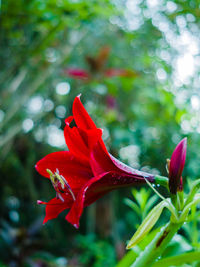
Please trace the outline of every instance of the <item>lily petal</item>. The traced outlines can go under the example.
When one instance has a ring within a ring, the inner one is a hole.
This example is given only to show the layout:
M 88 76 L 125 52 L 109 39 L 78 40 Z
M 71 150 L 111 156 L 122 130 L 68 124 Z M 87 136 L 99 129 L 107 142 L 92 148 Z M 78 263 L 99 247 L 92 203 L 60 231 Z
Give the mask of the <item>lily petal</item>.
M 113 162 L 110 157 L 108 153 L 106 153 L 99 142 L 94 146 L 94 147 L 92 151 L 91 150 L 90 160 L 90 164 L 93 172 L 95 176 L 99 175 L 106 172 L 113 171 L 118 171 L 118 169 Z
M 144 184 L 145 182 L 145 177 L 149 182 L 153 183 L 154 181 L 154 175 L 148 174 L 149 173 L 139 171 L 134 169 L 130 167 L 118 160 L 110 154 L 106 153 L 103 149 L 99 142 L 94 147 L 91 153 L 90 160 L 90 164 L 93 172 L 95 176 L 100 174 L 104 172 L 113 171 L 114 171 L 129 175 L 139 179 L 143 179 Z
M 80 95 L 76 97 L 73 103 L 72 111 L 74 116 L 74 119 L 76 123 L 77 127 L 84 130 L 95 129 L 97 128 L 95 124 L 90 116 L 86 110 L 81 102 L 80 97 L 82 95 Z M 101 140 L 99 141 L 103 149 L 108 153 L 104 143 L 103 140 Z
M 74 114 L 74 119 L 76 123 L 77 126 L 82 129 L 95 129 L 96 127 L 95 123 L 93 121 L 86 110 L 81 102 L 80 97 L 82 95 L 80 95 L 76 97 L 73 103 L 72 110 L 73 116 Z
M 83 211 L 83 208 L 91 204 L 104 195 L 112 190 L 133 185 L 138 185 L 145 182 L 145 180 L 141 178 L 142 179 L 136 179 L 132 176 L 126 174 L 122 174 L 117 172 L 112 171 L 110 172 L 104 173 L 91 179 L 82 187 L 77 196 L 76 200 L 73 205 L 66 217 L 66 220 L 69 222 L 77 228 L 79 228 L 79 221 Z
M 97 128 L 94 129 L 84 130 L 81 129 L 76 127 L 70 128 L 69 124 L 66 124 L 64 131 L 65 140 L 68 147 L 71 152 L 74 156 L 83 160 L 84 161 L 89 161 L 90 151 L 93 147 L 101 138 L 102 134 L 102 130 Z
M 119 170 L 124 172 L 130 175 L 132 175 L 136 178 L 141 178 L 145 179 L 144 178 L 148 180 L 149 182 L 154 183 L 155 179 L 155 176 L 151 174 L 141 171 L 135 169 L 131 167 L 130 167 L 117 159 L 113 156 L 110 153 L 109 155 L 112 161 L 118 169 L 119 172 Z
M 84 161 L 88 161 L 88 157 L 89 151 L 83 139 L 80 135 L 79 131 L 77 127 L 70 128 L 69 124 L 68 126 L 67 124 L 64 129 L 64 135 L 66 143 L 71 153 L 78 158 L 79 158 Z
M 46 214 L 43 223 L 44 224 L 49 220 L 56 218 L 60 213 L 66 209 L 70 208 L 73 202 L 73 200 L 69 197 L 70 198 L 65 197 L 65 201 L 63 203 L 60 199 L 54 198 L 50 200 L 50 201 L 46 203 L 46 209 L 45 207 Z
M 53 173 L 59 170 L 59 173 L 64 176 L 72 189 L 76 188 L 80 188 L 81 186 L 85 184 L 85 182 L 93 176 L 90 166 L 86 164 L 82 161 L 81 160 L 76 158 L 71 152 L 67 151 L 59 151 L 61 152 L 56 152 L 49 154 L 39 161 L 37 163 L 35 167 L 38 172 L 45 177 L 49 178 L 49 174 L 47 173 L 46 169 L 50 169 Z

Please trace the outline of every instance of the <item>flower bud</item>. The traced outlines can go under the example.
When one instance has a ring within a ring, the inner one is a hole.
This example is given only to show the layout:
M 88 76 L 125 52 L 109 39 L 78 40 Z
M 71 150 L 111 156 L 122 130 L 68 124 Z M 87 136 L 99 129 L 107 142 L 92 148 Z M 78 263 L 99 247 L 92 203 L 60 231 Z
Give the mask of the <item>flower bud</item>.
M 182 174 L 185 163 L 186 154 L 187 144 L 187 138 L 183 138 L 176 147 L 171 157 L 171 159 L 169 163 L 169 189 L 172 194 L 176 194 L 178 189 L 181 185 Z

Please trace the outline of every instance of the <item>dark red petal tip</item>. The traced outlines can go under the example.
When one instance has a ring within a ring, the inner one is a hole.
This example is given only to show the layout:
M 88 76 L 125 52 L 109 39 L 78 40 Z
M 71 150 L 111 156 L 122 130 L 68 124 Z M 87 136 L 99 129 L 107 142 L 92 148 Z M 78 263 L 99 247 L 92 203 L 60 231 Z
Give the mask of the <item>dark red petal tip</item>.
M 72 112 L 74 117 L 74 119 L 78 128 L 85 129 L 96 129 L 96 126 L 92 119 L 86 110 L 82 103 L 80 99 L 80 95 L 74 99 L 74 100 L 72 108 Z

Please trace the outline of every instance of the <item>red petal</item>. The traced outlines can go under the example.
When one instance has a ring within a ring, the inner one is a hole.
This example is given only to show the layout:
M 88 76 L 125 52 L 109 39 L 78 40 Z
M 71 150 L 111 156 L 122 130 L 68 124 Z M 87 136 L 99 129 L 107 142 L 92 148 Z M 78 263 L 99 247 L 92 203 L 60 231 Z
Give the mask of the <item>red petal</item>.
M 84 141 L 86 143 L 89 150 L 92 150 L 93 148 L 100 139 L 101 141 L 102 133 L 102 129 L 98 128 L 89 130 L 83 130 L 79 128 L 78 130 Z
M 67 69 L 66 68 L 65 73 L 72 77 L 76 79 L 82 79 L 84 80 L 89 79 L 89 75 L 90 76 L 88 72 L 87 73 L 84 69 L 80 69 L 76 68 L 78 69 Z
M 84 130 L 95 129 L 96 129 L 96 126 L 92 119 L 89 115 L 88 113 L 81 102 L 80 97 L 80 95 L 76 97 L 73 103 L 72 112 L 73 110 L 74 119 L 78 128 L 80 128 Z M 108 153 L 104 143 L 102 139 L 99 140 L 100 144 L 105 152 Z
M 142 178 L 139 179 L 134 177 L 130 175 L 117 173 L 118 172 L 107 172 L 95 177 L 90 180 L 82 187 L 77 196 L 76 200 L 73 205 L 66 217 L 67 221 L 74 225 L 77 229 L 79 226 L 79 221 L 83 211 L 83 208 L 91 204 L 104 195 L 112 190 L 127 186 L 136 185 L 143 183 L 146 181 Z
M 46 214 L 43 223 L 44 224 L 49 220 L 56 218 L 60 213 L 66 209 L 68 209 L 72 206 L 73 202 L 74 201 L 70 198 L 65 197 L 65 201 L 63 202 L 59 199 L 55 198 L 51 199 L 46 205 L 45 212 L 46 210 Z
M 73 120 L 74 119 L 73 116 L 69 116 L 69 117 L 65 119 L 65 123 L 68 125 L 70 125 L 70 124 Z
M 89 161 L 89 159 L 90 151 L 93 147 L 101 138 L 102 134 L 102 130 L 97 128 L 89 130 L 83 130 L 79 128 L 76 127 L 70 128 L 68 124 L 65 126 L 64 133 L 66 143 L 71 153 L 78 158 L 79 158 L 84 161 Z
M 103 177 L 101 176 L 97 176 L 88 181 L 81 189 L 78 194 L 76 200 L 73 205 L 66 217 L 66 220 L 71 223 L 74 227 L 79 228 L 79 221 L 83 211 L 85 198 L 85 195 L 88 189 L 93 184 L 97 181 Z M 104 192 L 96 193 L 93 198 L 93 202 L 107 192 L 105 190 Z M 104 173 L 103 175 L 105 175 Z
M 98 143 L 99 144 L 95 145 L 91 153 L 90 162 L 92 170 L 95 176 L 104 173 L 104 172 L 115 171 L 122 174 L 126 174 L 131 176 L 137 179 L 143 179 L 144 181 L 144 177 L 150 181 L 150 182 L 154 182 L 154 175 L 148 174 L 149 173 L 139 171 L 132 168 L 121 162 L 112 156 L 112 155 L 105 152 L 101 145 Z
M 89 151 L 89 150 L 84 141 L 84 140 L 80 134 L 78 128 L 76 127 L 70 128 L 69 125 L 66 125 L 64 129 L 64 135 L 66 143 L 71 153 L 75 156 L 83 161 L 88 161 Z
M 68 151 L 62 151 L 60 152 L 56 152 L 49 154 L 39 161 L 36 165 L 36 170 L 42 175 L 48 178 L 49 178 L 49 174 L 46 171 L 46 169 L 50 169 L 52 172 L 56 172 L 58 168 L 60 174 L 64 176 L 67 181 L 72 189 L 76 189 L 82 187 L 85 182 L 93 176 L 90 166 L 81 161 L 76 158 Z
M 140 171 L 130 167 L 117 159 L 113 156 L 110 153 L 109 155 L 112 161 L 118 169 L 118 172 L 120 169 L 120 171 L 133 176 L 136 178 L 140 179 L 141 178 L 146 178 L 149 182 L 153 183 L 154 181 L 154 175 L 144 172 Z
M 92 170 L 95 176 L 100 175 L 103 173 L 111 171 L 118 171 L 118 169 L 112 161 L 108 153 L 106 153 L 100 143 L 97 143 L 91 152 L 90 158 L 90 162 Z
M 82 129 L 95 129 L 96 127 L 95 123 L 93 121 L 84 107 L 80 100 L 80 95 L 76 97 L 73 103 L 72 111 L 74 116 L 74 120 L 75 120 L 77 126 Z

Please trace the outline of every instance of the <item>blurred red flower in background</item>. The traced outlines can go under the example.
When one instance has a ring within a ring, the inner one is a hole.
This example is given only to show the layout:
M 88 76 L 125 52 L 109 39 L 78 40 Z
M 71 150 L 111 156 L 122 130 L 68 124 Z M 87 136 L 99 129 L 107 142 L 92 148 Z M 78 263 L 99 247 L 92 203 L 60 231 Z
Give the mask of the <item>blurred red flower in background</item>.
M 97 56 L 96 57 L 86 56 L 86 60 L 89 66 L 89 71 L 85 70 L 86 69 L 74 68 L 68 68 L 63 71 L 69 76 L 75 79 L 88 80 L 92 79 L 94 77 L 98 75 L 96 74 L 100 74 L 104 77 L 112 77 L 116 76 L 123 77 L 135 77 L 139 74 L 132 70 L 116 68 L 105 68 L 106 63 L 110 52 L 110 48 L 108 46 L 104 46 L 99 52 Z
M 65 138 L 69 151 L 62 151 L 49 154 L 39 161 L 36 165 L 36 170 L 42 175 L 50 179 L 56 192 L 56 197 L 52 199 L 48 202 L 38 201 L 38 204 L 46 204 L 46 214 L 44 222 L 57 217 L 59 213 L 66 209 L 70 209 L 65 219 L 77 228 L 79 227 L 79 221 L 84 207 L 88 206 L 101 197 L 112 190 L 123 187 L 137 185 L 145 182 L 147 178 L 152 184 L 154 181 L 154 176 L 150 174 L 133 169 L 122 163 L 109 154 L 102 139 L 102 130 L 97 127 L 85 109 L 80 100 L 80 96 L 75 98 L 72 110 L 74 115 L 67 118 L 64 133 Z M 74 119 L 76 126 L 70 128 L 70 124 Z

